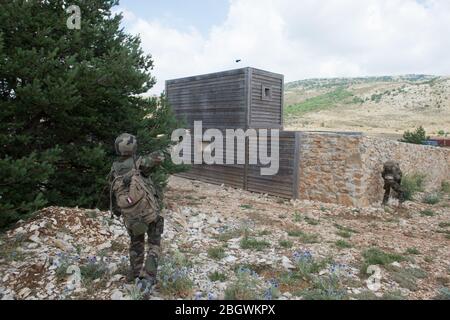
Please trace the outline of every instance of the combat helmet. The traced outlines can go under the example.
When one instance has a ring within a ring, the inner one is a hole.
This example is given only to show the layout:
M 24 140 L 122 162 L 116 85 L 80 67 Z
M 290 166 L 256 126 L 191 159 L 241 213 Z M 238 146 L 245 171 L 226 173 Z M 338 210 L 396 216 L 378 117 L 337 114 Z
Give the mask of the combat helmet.
M 132 135 L 127 133 L 124 133 L 115 139 L 115 150 L 118 155 L 125 156 L 131 156 L 136 153 L 137 147 L 137 141 L 136 137 Z

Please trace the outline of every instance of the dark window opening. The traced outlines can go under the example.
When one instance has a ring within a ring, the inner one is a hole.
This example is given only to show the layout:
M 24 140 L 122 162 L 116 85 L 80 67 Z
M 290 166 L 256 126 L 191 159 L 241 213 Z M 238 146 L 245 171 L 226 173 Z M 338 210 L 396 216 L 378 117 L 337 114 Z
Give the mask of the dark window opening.
M 272 89 L 269 87 L 267 87 L 263 85 L 262 88 L 262 99 L 265 100 L 271 100 L 272 98 Z

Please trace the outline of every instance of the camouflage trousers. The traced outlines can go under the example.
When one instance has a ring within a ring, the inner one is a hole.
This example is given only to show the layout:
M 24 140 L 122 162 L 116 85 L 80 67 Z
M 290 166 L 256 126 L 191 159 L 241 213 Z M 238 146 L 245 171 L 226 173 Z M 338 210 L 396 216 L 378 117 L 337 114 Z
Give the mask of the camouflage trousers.
M 147 243 L 148 247 L 146 256 L 145 243 L 145 233 L 137 236 L 132 234 L 131 230 L 127 230 L 130 236 L 130 247 L 129 252 L 131 268 L 131 271 L 134 278 L 141 277 L 156 277 L 159 257 L 160 257 L 160 251 L 161 237 L 164 227 L 164 218 L 159 215 L 156 220 L 148 225 L 147 234 Z
M 401 203 L 405 201 L 405 197 L 403 188 L 401 186 L 401 181 L 386 181 L 384 187 L 385 192 L 383 200 L 383 204 L 387 204 L 391 193 L 391 189 L 395 191 L 400 202 Z

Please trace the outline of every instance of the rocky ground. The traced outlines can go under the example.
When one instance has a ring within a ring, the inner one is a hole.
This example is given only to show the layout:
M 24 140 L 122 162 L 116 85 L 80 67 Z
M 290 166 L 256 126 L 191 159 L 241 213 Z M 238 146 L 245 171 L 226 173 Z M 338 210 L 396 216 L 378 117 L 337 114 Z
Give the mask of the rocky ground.
M 449 298 L 450 274 L 450 198 L 445 194 L 439 203 L 432 205 L 419 202 L 408 202 L 399 210 L 395 204 L 385 209 L 381 207 L 359 209 L 321 203 L 286 200 L 172 177 L 166 195 L 167 207 L 164 211 L 166 222 L 163 238 L 163 260 L 160 265 L 159 282 L 152 292 L 141 292 L 140 285 L 126 282 L 128 237 L 120 221 L 110 219 L 109 214 L 101 211 L 50 207 L 41 211 L 31 220 L 19 223 L 0 238 L 0 298 L 5 299 L 283 299 L 423 299 Z

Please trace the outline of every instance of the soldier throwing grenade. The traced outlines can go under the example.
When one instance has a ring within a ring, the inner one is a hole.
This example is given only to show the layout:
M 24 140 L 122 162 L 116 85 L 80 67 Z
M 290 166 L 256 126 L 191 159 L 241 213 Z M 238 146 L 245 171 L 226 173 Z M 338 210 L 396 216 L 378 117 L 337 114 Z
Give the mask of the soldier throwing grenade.
M 161 205 L 154 185 L 149 175 L 152 169 L 163 161 L 163 157 L 156 153 L 140 157 L 136 157 L 137 141 L 135 136 L 128 134 L 122 134 L 115 140 L 115 149 L 120 158 L 112 164 L 110 183 L 110 211 L 117 216 L 123 216 L 123 220 L 130 237 L 130 246 L 129 253 L 131 269 L 128 278 L 129 282 L 135 279 L 145 280 L 150 285 L 155 284 L 160 250 L 161 235 L 163 231 L 164 220 L 160 213 Z M 148 251 L 145 258 L 145 234 L 147 234 Z
M 398 163 L 393 161 L 389 161 L 384 164 L 384 168 L 382 174 L 384 181 L 384 186 L 385 192 L 382 205 L 387 205 L 390 195 L 391 189 L 393 189 L 396 193 L 401 205 L 405 200 L 404 191 L 401 185 L 402 176 L 402 172 Z

